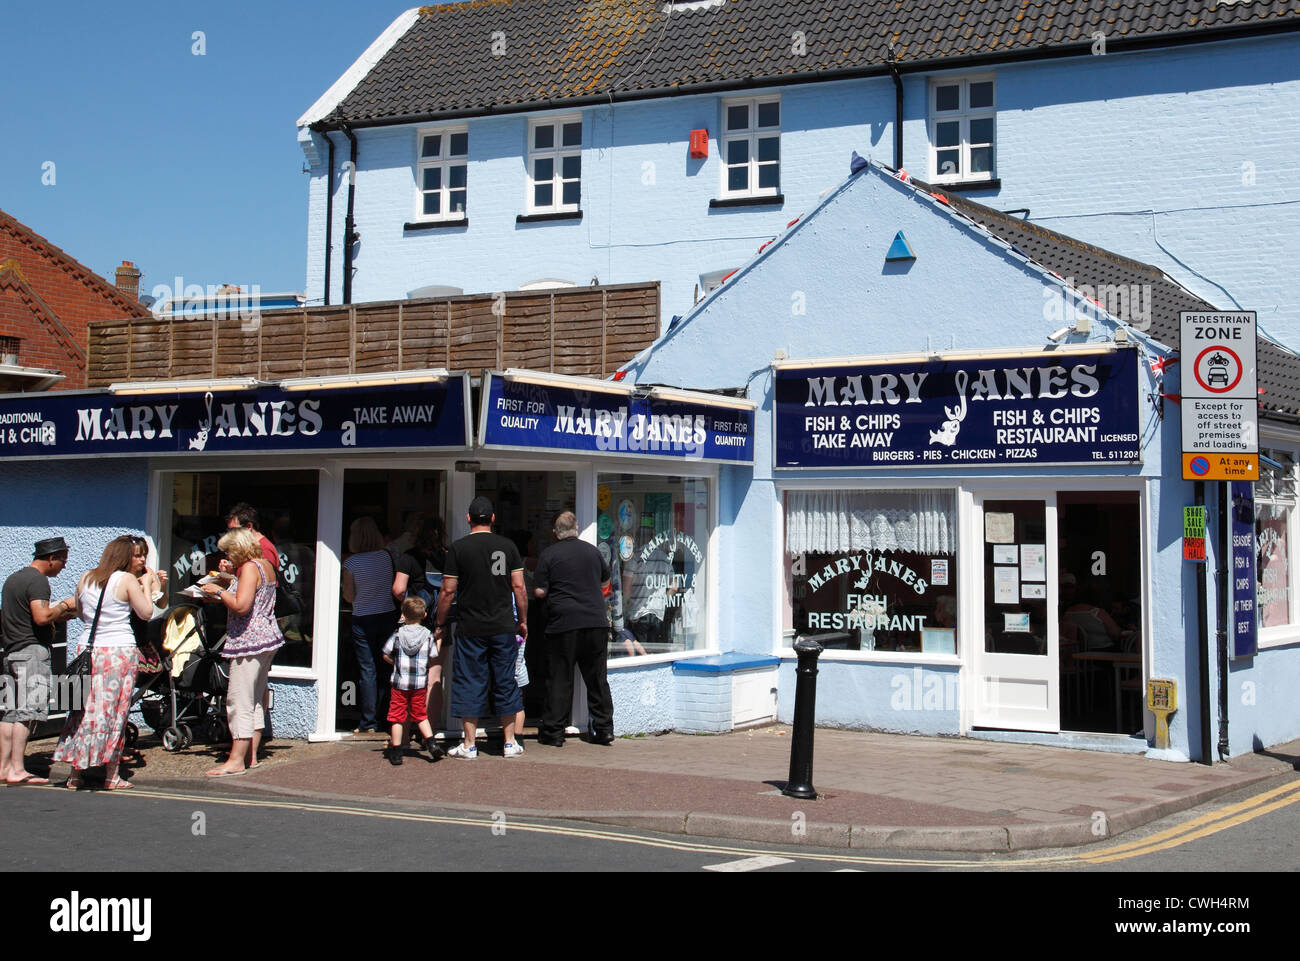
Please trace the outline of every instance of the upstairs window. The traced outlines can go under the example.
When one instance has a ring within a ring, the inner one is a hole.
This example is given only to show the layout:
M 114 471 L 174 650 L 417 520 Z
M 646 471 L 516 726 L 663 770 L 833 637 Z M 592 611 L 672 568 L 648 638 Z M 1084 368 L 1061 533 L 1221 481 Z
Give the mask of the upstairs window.
M 723 114 L 721 151 L 723 163 L 722 198 L 777 196 L 780 192 L 780 136 L 781 112 L 779 96 L 723 101 Z
M 992 77 L 980 77 L 945 79 L 932 82 L 930 89 L 930 133 L 931 179 L 936 183 L 988 180 L 995 178 L 995 85 Z
M 468 136 L 466 127 L 422 131 L 419 136 L 419 153 L 417 174 L 418 194 L 416 220 L 423 221 L 445 220 L 461 220 L 467 217 L 467 170 Z
M 579 212 L 581 196 L 581 167 L 582 121 L 580 116 L 573 116 L 532 121 L 529 125 L 528 182 L 527 206 L 529 214 Z

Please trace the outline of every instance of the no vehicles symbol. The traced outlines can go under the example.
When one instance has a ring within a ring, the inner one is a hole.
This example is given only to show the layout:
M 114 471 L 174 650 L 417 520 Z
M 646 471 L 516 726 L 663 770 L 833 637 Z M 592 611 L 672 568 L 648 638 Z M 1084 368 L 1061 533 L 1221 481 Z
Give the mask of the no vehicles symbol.
M 1213 394 L 1224 394 L 1235 388 L 1243 376 L 1244 366 L 1240 358 L 1232 349 L 1221 346 L 1213 346 L 1205 349 L 1196 357 L 1193 369 L 1198 386 Z

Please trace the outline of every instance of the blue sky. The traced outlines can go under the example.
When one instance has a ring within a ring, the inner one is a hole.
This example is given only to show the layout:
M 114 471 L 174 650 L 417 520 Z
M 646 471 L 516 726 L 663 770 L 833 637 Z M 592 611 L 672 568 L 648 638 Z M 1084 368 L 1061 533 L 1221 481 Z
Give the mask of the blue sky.
M 0 32 L 0 86 L 7 93 L 0 135 L 0 207 L 109 280 L 121 260 L 133 260 L 143 272 L 142 293 L 181 276 L 186 284 L 259 284 L 263 292 L 304 289 L 308 180 L 294 122 L 413 0 L 314 0 L 247 0 L 96 3 L 74 0 L 41 9 L 28 3 L 6 7 Z M 194 32 L 203 31 L 204 55 L 195 55 Z

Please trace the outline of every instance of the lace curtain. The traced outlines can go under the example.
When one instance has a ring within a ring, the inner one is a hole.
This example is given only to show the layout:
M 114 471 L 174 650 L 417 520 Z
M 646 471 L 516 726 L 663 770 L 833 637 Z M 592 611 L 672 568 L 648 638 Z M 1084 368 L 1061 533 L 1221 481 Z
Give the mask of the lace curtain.
M 954 554 L 956 547 L 955 495 L 952 490 L 922 490 L 912 491 L 789 491 L 786 495 L 786 549 L 788 553 L 844 553 L 869 550 L 880 551 L 898 550 L 928 554 Z

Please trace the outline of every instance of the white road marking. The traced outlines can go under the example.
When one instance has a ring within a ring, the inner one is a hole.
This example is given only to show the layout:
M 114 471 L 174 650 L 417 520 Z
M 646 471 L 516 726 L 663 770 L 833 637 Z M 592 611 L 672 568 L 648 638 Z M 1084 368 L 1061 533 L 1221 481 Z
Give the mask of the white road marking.
M 763 855 L 719 864 L 703 866 L 703 870 L 721 872 L 745 872 L 759 870 L 783 864 L 793 863 L 792 859 L 767 855 Z

